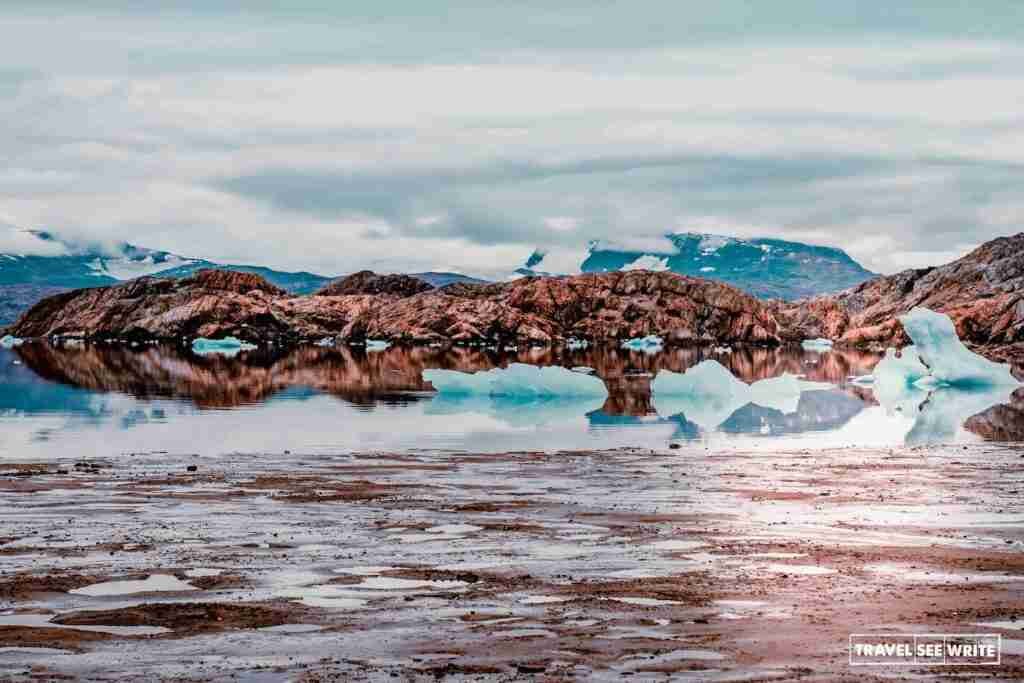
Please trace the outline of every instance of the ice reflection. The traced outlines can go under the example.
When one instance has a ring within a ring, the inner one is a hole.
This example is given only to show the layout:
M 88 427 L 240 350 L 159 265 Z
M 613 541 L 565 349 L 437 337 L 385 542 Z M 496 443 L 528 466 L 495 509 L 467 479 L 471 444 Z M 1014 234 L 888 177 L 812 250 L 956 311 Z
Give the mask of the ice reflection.
M 741 447 L 782 447 L 786 439 L 798 439 L 800 446 L 890 445 L 983 438 L 1005 440 L 1024 439 L 1024 393 L 941 390 L 877 403 L 871 388 L 849 380 L 870 373 L 879 355 L 838 350 L 813 354 L 798 348 L 749 348 L 716 355 L 712 349 L 671 349 L 651 357 L 614 348 L 566 349 L 527 349 L 501 354 L 477 348 L 392 348 L 375 354 L 352 348 L 302 347 L 279 352 L 244 351 L 234 358 L 195 355 L 185 346 L 56 348 L 37 342 L 11 349 L 0 349 L 0 457 L 86 457 L 155 450 L 208 454 L 299 449 L 318 451 L 447 448 L 485 451 L 636 447 L 661 449 L 678 440 L 719 440 Z M 512 363 L 592 368 L 607 388 L 607 397 L 524 397 L 437 394 L 422 373 L 429 368 L 473 372 L 507 367 Z M 728 373 L 732 400 L 715 403 L 702 394 L 715 394 L 716 386 L 699 386 L 703 398 L 658 397 L 650 387 L 664 371 L 680 374 L 712 358 Z

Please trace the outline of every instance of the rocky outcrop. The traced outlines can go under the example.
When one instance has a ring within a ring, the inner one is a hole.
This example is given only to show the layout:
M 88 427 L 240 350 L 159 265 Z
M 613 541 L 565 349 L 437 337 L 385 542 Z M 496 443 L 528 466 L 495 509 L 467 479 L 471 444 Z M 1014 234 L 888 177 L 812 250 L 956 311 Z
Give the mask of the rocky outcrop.
M 378 338 L 413 342 L 486 340 L 547 343 L 573 336 L 597 340 L 614 340 L 658 333 L 670 342 L 743 342 L 776 344 L 780 340 L 777 322 L 764 304 L 729 285 L 662 272 L 633 271 L 563 277 L 534 277 L 496 285 L 461 284 L 409 294 L 409 284 L 393 277 L 358 274 L 315 296 L 291 296 L 253 274 L 202 271 L 184 281 L 144 278 L 121 285 L 65 293 L 38 303 L 11 328 L 11 333 L 23 337 L 61 335 L 97 338 L 235 337 L 252 341 L 314 339 L 332 335 L 347 340 Z
M 918 305 L 950 315 L 962 340 L 992 357 L 1024 346 L 1024 238 L 1023 234 L 992 241 L 949 265 L 881 277 L 835 295 L 796 302 L 762 302 L 726 284 L 664 272 L 632 271 L 593 273 L 568 277 L 527 277 L 505 284 L 455 284 L 438 289 L 414 277 L 360 272 L 334 282 L 313 296 L 294 296 L 250 273 L 204 270 L 185 280 L 145 278 L 113 286 L 62 293 L 36 304 L 8 332 L 20 337 L 63 335 L 98 338 L 236 337 L 250 341 L 319 339 L 328 336 L 348 340 L 375 338 L 410 342 L 471 341 L 548 343 L 575 337 L 605 342 L 656 334 L 675 344 L 712 342 L 769 344 L 825 337 L 845 345 L 879 349 L 908 343 L 898 317 Z
M 849 345 L 875 347 L 900 346 L 909 342 L 897 317 L 919 305 L 950 315 L 961 338 L 970 345 L 988 347 L 1008 345 L 1024 341 L 1024 233 L 988 242 L 957 261 L 935 268 L 903 271 L 894 275 L 880 277 L 838 294 L 790 303 L 772 303 L 771 310 L 779 321 L 784 339 L 795 340 L 823 337 Z
M 367 270 L 365 270 L 335 280 L 328 284 L 317 292 L 318 295 L 327 296 L 353 295 L 364 294 L 381 294 L 392 295 L 401 297 L 410 296 L 433 289 L 433 285 L 413 276 L 401 274 L 379 275 Z

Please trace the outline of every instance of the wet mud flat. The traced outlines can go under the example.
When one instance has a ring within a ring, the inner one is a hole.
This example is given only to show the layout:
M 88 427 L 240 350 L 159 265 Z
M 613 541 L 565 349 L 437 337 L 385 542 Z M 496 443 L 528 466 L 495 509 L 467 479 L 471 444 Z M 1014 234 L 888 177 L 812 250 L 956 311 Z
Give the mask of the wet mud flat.
M 0 680 L 185 680 L 189 681 L 506 680 L 1019 680 L 1024 674 L 1024 449 L 993 444 L 926 448 L 760 451 L 718 450 L 693 444 L 678 448 L 550 453 L 233 453 L 214 458 L 161 452 L 125 454 L 98 461 L 18 462 L 10 453 L 0 466 Z M 849 667 L 847 646 L 850 633 L 1001 633 L 1004 655 L 1000 667 Z

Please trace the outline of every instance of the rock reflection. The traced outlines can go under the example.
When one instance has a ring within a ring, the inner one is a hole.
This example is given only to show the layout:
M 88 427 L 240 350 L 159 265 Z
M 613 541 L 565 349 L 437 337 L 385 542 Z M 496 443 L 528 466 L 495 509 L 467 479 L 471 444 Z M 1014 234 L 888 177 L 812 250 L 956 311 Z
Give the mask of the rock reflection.
M 473 372 L 507 366 L 514 362 L 570 367 L 583 365 L 592 367 L 609 388 L 609 396 L 601 410 L 610 415 L 652 415 L 650 378 L 662 368 L 681 373 L 705 359 L 714 358 L 747 383 L 788 373 L 804 375 L 809 380 L 843 384 L 851 376 L 867 373 L 877 360 L 876 354 L 849 352 L 811 355 L 798 349 L 741 348 L 722 356 L 700 348 L 674 349 L 654 357 L 613 348 L 604 348 L 570 351 L 558 348 L 529 348 L 510 353 L 498 353 L 475 347 L 432 348 L 428 347 L 394 348 L 372 354 L 358 348 L 304 346 L 275 352 L 264 350 L 244 352 L 235 357 L 195 355 L 189 349 L 165 345 L 139 348 L 93 345 L 80 348 L 64 348 L 33 342 L 13 352 L 38 376 L 51 381 L 95 391 L 124 393 L 141 399 L 164 398 L 186 399 L 201 408 L 227 408 L 261 402 L 292 387 L 302 387 L 341 398 L 355 404 L 369 406 L 379 402 L 419 400 L 434 388 L 421 378 L 424 368 Z
M 572 350 L 561 348 L 526 348 L 513 352 L 500 352 L 479 347 L 398 347 L 371 354 L 360 348 L 304 346 L 289 349 L 246 351 L 234 357 L 196 355 L 188 348 L 169 345 L 132 347 L 91 345 L 70 349 L 34 342 L 3 352 L 0 364 L 0 410 L 14 413 L 95 412 L 95 394 L 124 394 L 141 400 L 176 399 L 202 409 L 226 409 L 268 402 L 276 396 L 292 398 L 318 394 L 331 395 L 360 408 L 428 401 L 423 415 L 443 415 L 471 411 L 500 416 L 504 422 L 522 425 L 580 418 L 593 430 L 644 427 L 675 430 L 672 438 L 685 439 L 697 437 L 703 430 L 684 414 L 658 415 L 652 400 L 651 379 L 662 369 L 681 373 L 703 361 L 714 358 L 747 384 L 789 373 L 837 387 L 831 391 L 803 391 L 794 413 L 752 404 L 738 407 L 716 428 L 720 432 L 775 435 L 840 429 L 866 408 L 877 403 L 871 388 L 851 384 L 848 379 L 871 373 L 879 354 L 842 350 L 812 354 L 797 347 L 733 349 L 730 353 L 716 353 L 710 348 L 675 348 L 654 356 L 611 347 Z M 433 387 L 421 377 L 425 368 L 473 372 L 503 367 L 515 362 L 568 367 L 590 366 L 608 387 L 608 398 L 602 401 L 571 404 L 561 400 L 531 407 L 476 398 L 453 400 L 434 395 Z M 948 438 L 961 424 L 984 439 L 1024 441 L 1024 389 L 992 408 L 987 396 L 954 401 L 939 395 L 912 411 L 926 417 L 908 437 L 912 441 Z

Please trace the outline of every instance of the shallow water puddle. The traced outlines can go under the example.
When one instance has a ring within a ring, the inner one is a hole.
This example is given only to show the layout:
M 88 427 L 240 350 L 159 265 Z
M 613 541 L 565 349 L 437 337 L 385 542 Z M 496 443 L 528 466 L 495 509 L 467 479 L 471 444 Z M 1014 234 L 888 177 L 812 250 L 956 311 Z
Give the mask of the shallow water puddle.
M 685 551 L 705 547 L 707 544 L 701 541 L 693 541 L 673 539 L 671 540 L 658 541 L 650 544 L 650 547 L 660 550 L 679 551 Z
M 880 563 L 866 566 L 865 570 L 907 583 L 957 584 L 970 582 L 979 584 L 1024 581 L 1024 576 L 1017 576 L 996 572 L 982 572 L 959 574 L 928 570 L 895 563 Z
M 52 623 L 52 619 L 59 615 L 53 614 L 17 614 L 13 615 L 0 615 L 0 626 L 18 626 L 34 628 L 53 628 L 101 633 L 123 636 L 136 636 L 157 635 L 171 632 L 171 629 L 163 627 L 139 626 L 76 625 L 68 625 Z
M 139 593 L 196 591 L 198 588 L 171 575 L 153 574 L 142 580 L 111 581 L 94 584 L 69 591 L 73 594 L 97 597 L 126 595 Z
M 541 595 L 539 596 L 529 596 L 519 600 L 519 604 L 528 605 L 538 605 L 563 603 L 572 600 L 572 597 L 558 596 L 547 596 Z

